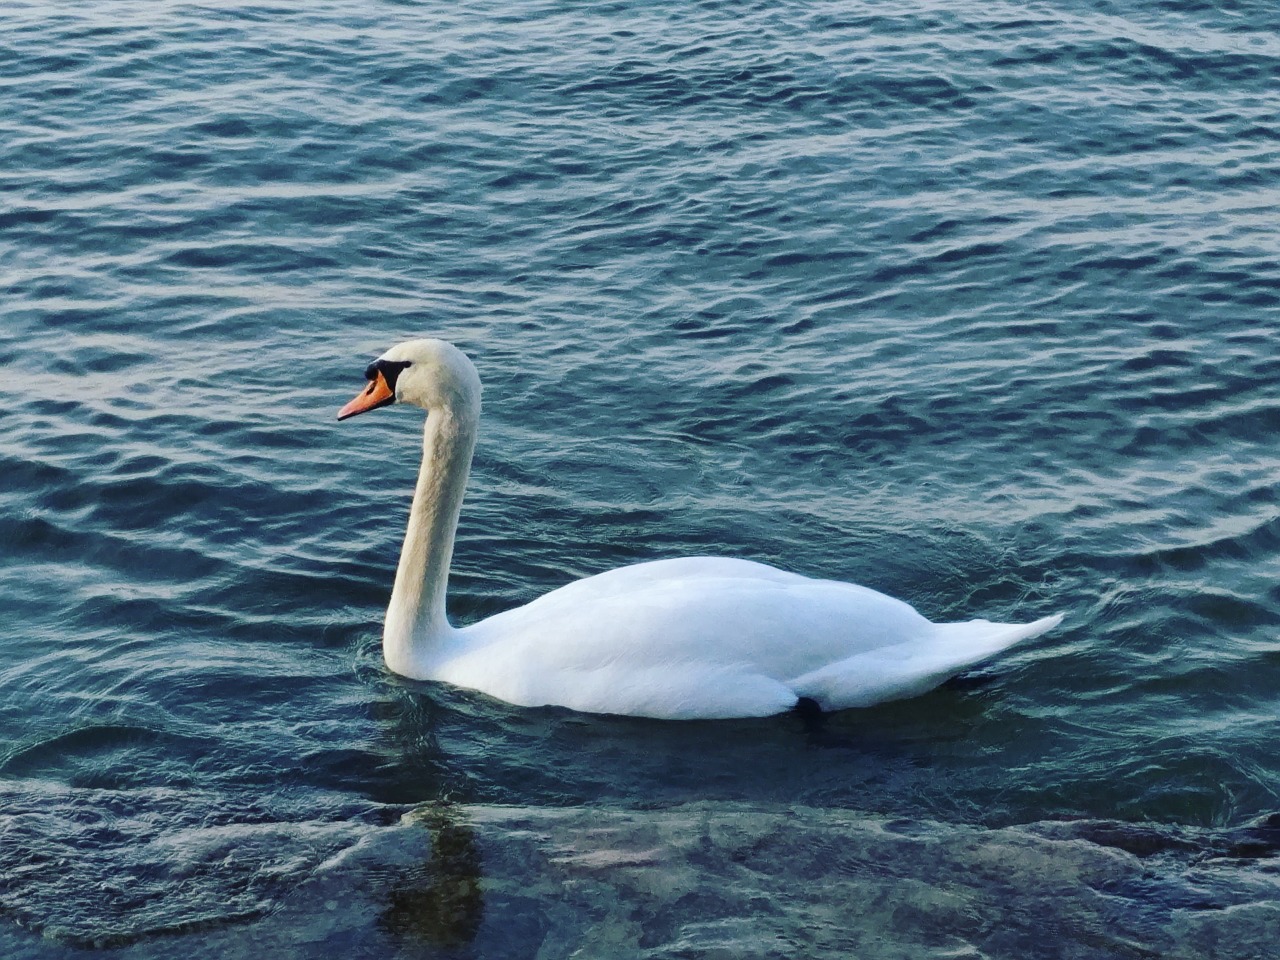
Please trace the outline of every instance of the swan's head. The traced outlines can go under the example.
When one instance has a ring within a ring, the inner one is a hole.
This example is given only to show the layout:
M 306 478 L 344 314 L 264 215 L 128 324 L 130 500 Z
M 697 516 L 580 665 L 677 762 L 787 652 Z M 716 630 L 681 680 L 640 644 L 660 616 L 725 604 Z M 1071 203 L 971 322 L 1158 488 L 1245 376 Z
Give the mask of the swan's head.
M 410 403 L 428 410 L 448 409 L 458 413 L 478 415 L 481 390 L 479 378 L 470 360 L 458 349 L 445 341 L 436 339 L 419 339 L 397 344 L 370 364 L 364 372 L 369 385 L 339 411 L 337 419 L 341 420 L 394 403 Z

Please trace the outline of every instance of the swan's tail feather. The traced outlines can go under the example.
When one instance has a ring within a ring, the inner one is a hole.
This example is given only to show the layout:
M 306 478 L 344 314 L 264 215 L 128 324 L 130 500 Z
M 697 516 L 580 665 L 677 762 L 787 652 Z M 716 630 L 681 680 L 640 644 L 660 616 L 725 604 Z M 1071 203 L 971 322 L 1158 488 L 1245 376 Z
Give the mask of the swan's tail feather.
M 1025 624 L 1004 624 L 981 620 L 953 623 L 938 624 L 939 638 L 939 652 L 945 651 L 944 656 L 953 655 L 958 666 L 962 667 L 974 664 L 1019 642 L 1036 637 L 1058 626 L 1063 618 L 1063 614 L 1056 614 Z
M 791 685 L 798 695 L 815 700 L 825 709 L 865 706 L 924 693 L 953 676 L 986 661 L 1014 644 L 1041 634 L 1058 625 L 1064 618 L 1059 614 L 1025 624 L 1004 624 L 981 620 L 930 625 L 934 631 L 929 641 L 887 646 L 862 653 L 798 678 Z

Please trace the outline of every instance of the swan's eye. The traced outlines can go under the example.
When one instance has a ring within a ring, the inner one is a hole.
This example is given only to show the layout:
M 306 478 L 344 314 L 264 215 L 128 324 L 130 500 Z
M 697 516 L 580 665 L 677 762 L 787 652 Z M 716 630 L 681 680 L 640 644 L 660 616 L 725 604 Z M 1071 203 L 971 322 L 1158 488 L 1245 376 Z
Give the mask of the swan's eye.
M 380 373 L 394 394 L 397 380 L 402 371 L 411 365 L 411 361 L 395 361 L 380 359 L 371 364 L 365 375 L 371 380 Z

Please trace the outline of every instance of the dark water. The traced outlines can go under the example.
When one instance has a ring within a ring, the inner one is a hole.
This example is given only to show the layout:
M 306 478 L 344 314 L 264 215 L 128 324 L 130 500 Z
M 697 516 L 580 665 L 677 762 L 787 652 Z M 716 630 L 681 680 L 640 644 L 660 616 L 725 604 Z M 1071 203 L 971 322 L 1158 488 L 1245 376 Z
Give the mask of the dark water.
M 0 955 L 16 957 L 390 956 L 1261 957 L 1280 939 L 1280 497 L 1280 358 L 1280 37 L 1273 3 L 943 2 L 329 2 L 285 4 L 11 3 L 0 14 L 0 891 Z M 868 584 L 909 600 L 934 619 L 1029 619 L 1064 610 L 1067 623 L 976 676 L 908 702 L 836 715 L 818 732 L 797 720 L 674 724 L 513 709 L 474 694 L 395 679 L 382 668 L 378 639 L 416 467 L 418 415 L 401 410 L 335 423 L 370 357 L 414 335 L 444 335 L 471 353 L 486 383 L 486 416 L 459 538 L 450 609 L 463 622 L 520 603 L 572 578 L 636 560 L 709 551 Z

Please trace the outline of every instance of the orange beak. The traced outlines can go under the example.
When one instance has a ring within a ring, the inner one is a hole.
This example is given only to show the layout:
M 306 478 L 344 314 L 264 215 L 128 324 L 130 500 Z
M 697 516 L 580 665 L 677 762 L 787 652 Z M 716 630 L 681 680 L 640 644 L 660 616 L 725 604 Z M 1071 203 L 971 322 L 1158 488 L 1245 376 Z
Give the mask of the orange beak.
M 339 421 L 395 402 L 395 395 L 388 385 L 381 371 L 377 371 L 367 387 L 340 410 L 337 416 Z

